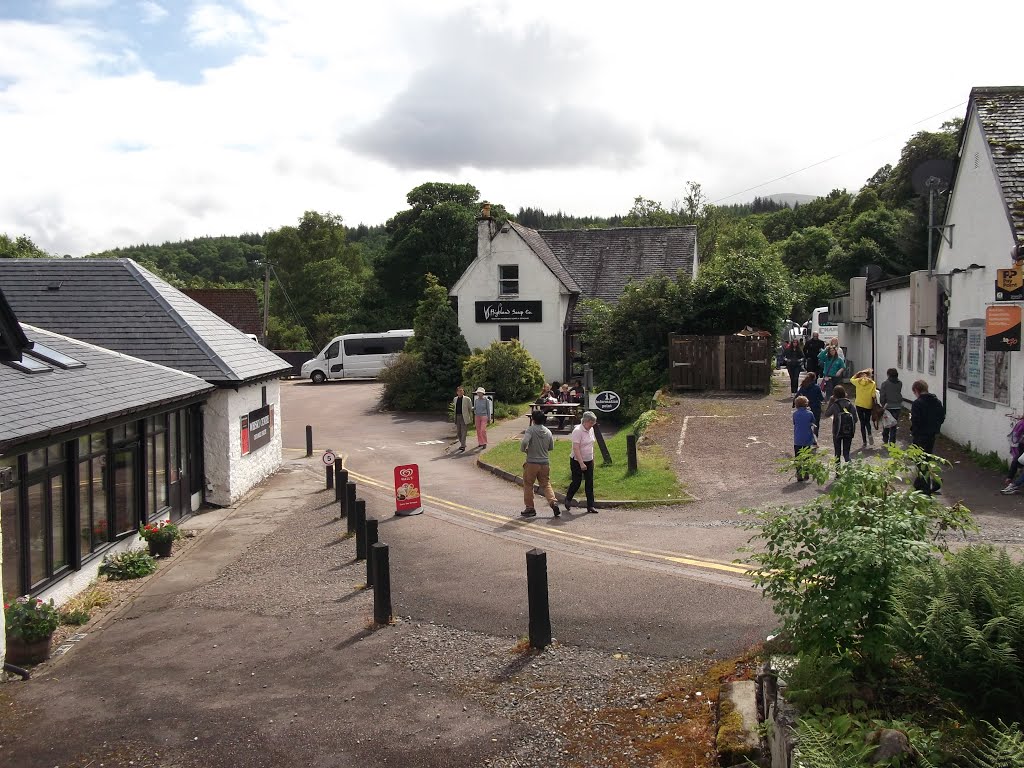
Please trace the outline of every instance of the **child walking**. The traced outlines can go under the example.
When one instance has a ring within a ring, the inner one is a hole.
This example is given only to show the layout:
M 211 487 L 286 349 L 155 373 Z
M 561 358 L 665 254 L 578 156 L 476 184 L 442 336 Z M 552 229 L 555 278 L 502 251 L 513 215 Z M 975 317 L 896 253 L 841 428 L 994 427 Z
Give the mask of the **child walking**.
M 794 456 L 798 456 L 801 450 L 807 448 L 813 451 L 816 444 L 815 428 L 815 417 L 809 406 L 808 398 L 801 395 L 795 398 L 793 415 L 794 435 Z M 798 468 L 796 478 L 799 483 L 809 479 L 809 475 Z

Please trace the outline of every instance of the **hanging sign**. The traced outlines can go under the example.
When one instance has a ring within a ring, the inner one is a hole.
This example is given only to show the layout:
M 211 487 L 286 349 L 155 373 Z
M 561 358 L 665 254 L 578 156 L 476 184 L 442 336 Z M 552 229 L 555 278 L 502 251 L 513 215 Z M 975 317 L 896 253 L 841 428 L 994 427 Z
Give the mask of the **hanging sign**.
M 997 270 L 997 278 L 995 282 L 995 301 L 1024 301 L 1024 269 L 1020 265 L 1009 268 Z
M 604 391 L 592 396 L 591 403 L 593 408 L 602 412 L 609 413 L 618 409 L 621 403 L 621 399 L 619 395 L 612 391 Z
M 420 514 L 422 510 L 421 505 L 421 495 L 417 464 L 395 466 L 394 471 L 394 479 L 396 510 L 396 514 L 401 516 Z
M 986 344 L 985 351 L 1021 351 L 1021 307 L 1017 305 L 1009 305 L 1007 306 L 987 306 L 986 311 L 986 323 L 985 328 Z

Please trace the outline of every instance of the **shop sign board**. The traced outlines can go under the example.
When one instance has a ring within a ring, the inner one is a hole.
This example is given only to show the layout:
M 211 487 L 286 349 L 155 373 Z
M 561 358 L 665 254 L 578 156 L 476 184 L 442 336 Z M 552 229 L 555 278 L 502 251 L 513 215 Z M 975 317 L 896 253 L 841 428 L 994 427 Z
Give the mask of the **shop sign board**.
M 609 413 L 618 409 L 621 403 L 621 399 L 619 395 L 612 391 L 603 391 L 593 396 L 592 401 L 592 407 L 602 412 Z
M 997 278 L 995 282 L 995 301 L 1024 301 L 1024 267 L 1018 265 L 1013 267 L 997 270 Z
M 986 344 L 985 351 L 1021 351 L 1021 305 L 1004 305 L 1002 306 L 987 306 L 986 311 L 986 323 L 985 328 Z
M 241 455 L 248 455 L 269 444 L 272 436 L 273 414 L 273 406 L 269 404 L 240 417 L 240 431 Z
M 519 323 L 542 322 L 542 301 L 476 301 L 475 305 L 476 323 Z
M 414 464 L 396 466 L 394 470 L 394 479 L 396 510 L 397 515 L 412 515 L 422 513 L 421 493 L 418 472 L 418 465 Z

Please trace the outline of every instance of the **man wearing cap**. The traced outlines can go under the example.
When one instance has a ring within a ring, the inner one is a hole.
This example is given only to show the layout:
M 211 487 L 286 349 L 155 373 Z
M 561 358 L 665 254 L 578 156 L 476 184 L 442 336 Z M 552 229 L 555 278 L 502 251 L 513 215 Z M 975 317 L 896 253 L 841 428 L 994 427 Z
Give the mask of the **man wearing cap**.
M 475 391 L 475 397 L 473 405 L 473 410 L 475 417 L 476 433 L 479 449 L 486 449 L 487 445 L 487 426 L 489 422 L 493 421 L 493 404 L 490 398 L 486 397 L 486 390 L 482 387 L 478 387 Z

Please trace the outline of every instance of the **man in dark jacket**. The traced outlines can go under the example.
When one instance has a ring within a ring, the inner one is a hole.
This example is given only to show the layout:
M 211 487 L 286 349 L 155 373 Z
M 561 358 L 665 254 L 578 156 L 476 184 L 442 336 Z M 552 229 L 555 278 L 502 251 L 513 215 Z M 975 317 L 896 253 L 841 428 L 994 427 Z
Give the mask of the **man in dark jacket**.
M 806 344 L 804 348 L 805 362 L 805 370 L 821 375 L 821 367 L 818 360 L 819 354 L 825 347 L 825 343 L 819 338 L 819 334 L 815 332 L 812 337 Z
M 945 417 L 945 409 L 938 397 L 928 391 L 928 383 L 922 380 L 917 380 L 912 386 L 912 391 L 916 398 L 911 407 L 911 428 L 912 444 L 920 447 L 929 454 L 933 454 L 935 441 Z

